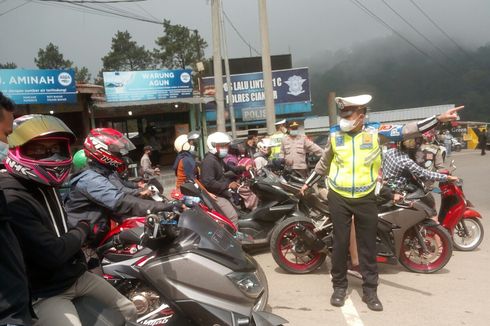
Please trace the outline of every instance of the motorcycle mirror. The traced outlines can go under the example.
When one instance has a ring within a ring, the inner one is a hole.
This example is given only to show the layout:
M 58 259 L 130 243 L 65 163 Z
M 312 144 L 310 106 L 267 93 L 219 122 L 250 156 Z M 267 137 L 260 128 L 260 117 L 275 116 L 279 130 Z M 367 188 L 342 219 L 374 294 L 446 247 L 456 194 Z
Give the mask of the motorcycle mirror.
M 454 172 L 455 168 L 456 170 L 455 160 L 453 159 L 450 164 L 450 166 Z

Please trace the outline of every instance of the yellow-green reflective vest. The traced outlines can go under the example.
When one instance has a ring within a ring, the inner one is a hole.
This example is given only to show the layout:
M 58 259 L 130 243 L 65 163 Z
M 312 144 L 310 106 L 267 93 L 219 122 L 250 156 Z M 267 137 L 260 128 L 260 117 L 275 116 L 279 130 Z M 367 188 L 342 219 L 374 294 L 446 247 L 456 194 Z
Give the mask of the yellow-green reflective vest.
M 359 198 L 365 196 L 375 189 L 376 183 L 381 162 L 381 150 L 379 145 L 377 128 L 366 126 L 364 130 L 354 135 L 350 135 L 332 127 L 331 140 L 333 155 L 327 182 L 330 189 L 347 198 Z
M 277 131 L 272 135 L 270 136 L 271 142 L 271 156 L 274 158 L 279 158 L 281 152 L 281 148 L 282 140 L 285 135 L 285 134 L 279 131 Z

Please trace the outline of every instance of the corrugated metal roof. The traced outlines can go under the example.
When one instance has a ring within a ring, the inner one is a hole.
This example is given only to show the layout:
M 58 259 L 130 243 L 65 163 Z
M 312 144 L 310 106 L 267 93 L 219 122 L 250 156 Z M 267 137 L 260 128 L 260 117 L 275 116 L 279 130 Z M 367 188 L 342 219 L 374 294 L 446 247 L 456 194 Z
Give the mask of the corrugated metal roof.
M 445 104 L 443 105 L 430 106 L 413 108 L 402 109 L 368 112 L 369 120 L 384 123 L 404 123 L 412 121 L 421 120 L 427 117 L 445 112 L 449 109 L 454 107 L 454 104 Z M 307 131 L 313 132 L 317 130 L 319 131 L 328 129 L 329 125 L 329 120 L 328 116 L 316 117 L 306 118 L 304 124 L 306 132 Z

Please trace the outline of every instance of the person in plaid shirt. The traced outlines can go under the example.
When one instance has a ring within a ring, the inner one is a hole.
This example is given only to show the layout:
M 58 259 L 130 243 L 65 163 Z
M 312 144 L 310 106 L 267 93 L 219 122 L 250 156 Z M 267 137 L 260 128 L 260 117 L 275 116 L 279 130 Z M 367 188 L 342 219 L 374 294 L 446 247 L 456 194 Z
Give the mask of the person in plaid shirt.
M 414 150 L 415 144 L 413 139 L 409 140 L 406 140 L 401 143 L 401 149 L 395 148 L 391 148 L 386 151 L 383 156 L 382 168 L 384 181 L 394 194 L 399 194 L 404 191 L 412 178 L 415 178 L 422 181 L 438 181 L 442 182 L 453 181 L 457 181 L 458 177 L 439 173 L 431 171 L 420 166 L 409 156 L 409 151 Z M 434 198 L 430 192 L 427 196 L 422 199 L 423 202 L 433 209 L 433 216 L 437 215 Z

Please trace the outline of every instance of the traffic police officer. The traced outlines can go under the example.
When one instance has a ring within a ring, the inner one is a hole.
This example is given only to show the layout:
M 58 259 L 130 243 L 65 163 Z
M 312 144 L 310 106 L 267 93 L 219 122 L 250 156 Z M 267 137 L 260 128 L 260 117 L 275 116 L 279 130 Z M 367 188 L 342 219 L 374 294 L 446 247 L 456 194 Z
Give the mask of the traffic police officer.
M 345 300 L 348 283 L 346 277 L 350 230 L 353 214 L 355 219 L 356 236 L 360 260 L 360 267 L 363 278 L 363 300 L 371 310 L 378 311 L 383 310 L 383 306 L 377 296 L 378 275 L 376 255 L 377 207 L 374 192 L 381 162 L 381 153 L 380 144 L 389 140 L 398 141 L 408 138 L 413 138 L 433 128 L 440 122 L 451 121 L 457 119 L 457 111 L 464 107 L 454 108 L 440 115 L 404 125 L 387 125 L 381 126 L 377 123 L 365 123 L 367 105 L 372 98 L 369 94 L 345 98 L 339 97 L 335 99 L 341 118 L 338 125 L 331 126 L 331 133 L 324 152 L 314 171 L 306 181 L 302 188 L 302 192 L 319 180 L 321 176 L 328 175 L 327 182 L 330 190 L 328 194 L 329 207 L 334 229 L 334 238 L 331 273 L 334 292 L 331 297 L 330 303 L 334 306 L 343 306 Z
M 276 132 L 270 136 L 271 144 L 271 158 L 275 158 L 276 159 L 281 157 L 281 148 L 282 140 L 287 133 L 287 129 L 286 118 L 275 123 L 276 128 Z
M 320 157 L 324 151 L 316 144 L 298 130 L 299 124 L 296 122 L 292 122 L 289 126 L 289 135 L 284 136 L 281 147 L 281 151 L 284 156 L 286 166 L 290 167 L 305 179 L 308 175 L 308 167 L 306 161 L 306 153 L 312 153 Z

